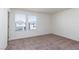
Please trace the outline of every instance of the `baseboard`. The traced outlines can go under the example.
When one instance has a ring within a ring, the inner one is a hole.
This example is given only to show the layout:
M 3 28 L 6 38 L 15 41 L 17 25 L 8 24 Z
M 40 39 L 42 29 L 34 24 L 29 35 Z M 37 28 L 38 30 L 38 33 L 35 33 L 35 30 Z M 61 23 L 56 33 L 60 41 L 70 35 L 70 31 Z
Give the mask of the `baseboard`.
M 79 41 L 71 38 L 67 37 L 63 35 L 55 34 L 57 33 L 52 33 L 52 35 L 55 35 L 59 37 L 65 38 L 71 40 L 78 42 L 79 42 Z
M 21 39 L 27 39 L 25 38 L 29 39 L 27 38 L 32 38 L 36 37 L 49 35 L 53 35 L 64 38 L 75 41 L 79 42 L 79 41 L 75 40 L 71 38 L 65 37 L 64 35 L 60 35 L 55 33 L 50 33 L 48 34 L 38 35 L 29 37 L 21 38 L 9 40 L 9 41 Z
M 27 37 L 15 39 L 8 40 L 11 41 L 20 39 L 24 39 L 28 38 L 26 39 L 30 38 L 39 37 L 40 36 L 51 35 L 53 33 L 49 33 L 47 34 L 37 35 L 35 36 Z

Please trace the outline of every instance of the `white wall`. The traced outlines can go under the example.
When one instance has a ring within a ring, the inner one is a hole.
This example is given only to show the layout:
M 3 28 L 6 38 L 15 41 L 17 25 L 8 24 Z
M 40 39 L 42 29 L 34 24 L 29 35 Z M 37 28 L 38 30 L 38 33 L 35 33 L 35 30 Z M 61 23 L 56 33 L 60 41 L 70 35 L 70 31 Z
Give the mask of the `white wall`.
M 7 36 L 8 26 L 8 9 L 4 8 L 0 8 L 0 49 L 5 49 L 7 45 L 7 38 L 8 34 Z
M 51 16 L 48 14 L 38 13 L 25 11 L 17 10 L 11 10 L 10 19 L 10 23 L 9 21 L 10 25 L 9 23 L 10 27 L 9 31 L 10 31 L 9 35 L 10 39 L 8 40 L 12 40 L 21 38 L 25 38 L 39 35 L 47 34 L 51 33 L 51 23 L 52 25 L 51 21 L 52 23 Z M 14 15 L 16 13 L 22 13 L 27 15 L 28 14 L 32 15 L 37 16 L 37 30 L 33 30 L 31 31 L 27 29 L 27 30 L 23 32 L 24 31 L 17 32 L 16 33 L 15 28 Z
M 76 8 L 72 9 L 66 10 L 62 12 L 60 12 L 58 13 L 53 15 L 52 18 L 52 33 L 62 36 L 73 39 L 74 40 L 75 40 L 79 41 L 79 9 L 74 9 Z

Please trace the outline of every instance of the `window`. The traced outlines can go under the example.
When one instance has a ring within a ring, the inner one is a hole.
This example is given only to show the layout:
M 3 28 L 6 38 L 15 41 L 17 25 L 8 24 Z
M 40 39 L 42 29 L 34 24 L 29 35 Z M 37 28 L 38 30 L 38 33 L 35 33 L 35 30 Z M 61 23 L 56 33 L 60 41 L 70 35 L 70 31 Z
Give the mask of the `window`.
M 26 15 L 22 14 L 15 14 L 15 30 L 18 31 L 25 31 L 26 29 Z
M 34 30 L 37 29 L 36 26 L 37 25 L 36 22 L 37 21 L 36 16 L 28 16 L 28 20 L 29 28 L 30 30 Z

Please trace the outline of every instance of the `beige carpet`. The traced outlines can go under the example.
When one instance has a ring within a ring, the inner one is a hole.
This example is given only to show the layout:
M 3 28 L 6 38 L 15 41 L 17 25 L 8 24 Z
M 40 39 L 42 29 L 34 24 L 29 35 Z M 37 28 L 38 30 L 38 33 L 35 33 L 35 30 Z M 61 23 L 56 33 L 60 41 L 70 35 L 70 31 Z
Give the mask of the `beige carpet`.
M 50 35 L 46 35 L 34 37 L 31 38 L 21 39 L 9 41 L 9 44 L 6 50 L 78 50 L 79 48 L 79 42 L 74 41 L 63 37 L 58 36 L 53 34 L 48 34 Z

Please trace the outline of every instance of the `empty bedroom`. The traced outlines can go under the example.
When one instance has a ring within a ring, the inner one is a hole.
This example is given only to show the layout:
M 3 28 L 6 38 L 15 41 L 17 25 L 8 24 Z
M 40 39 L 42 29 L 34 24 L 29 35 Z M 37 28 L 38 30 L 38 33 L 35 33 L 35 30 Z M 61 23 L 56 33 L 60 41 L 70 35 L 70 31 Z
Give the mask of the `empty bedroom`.
M 0 22 L 1 26 L 0 24 L 0 49 L 5 50 L 3 49 L 8 50 L 79 50 L 79 9 L 77 8 L 0 8 L 0 20 L 1 18 Z

